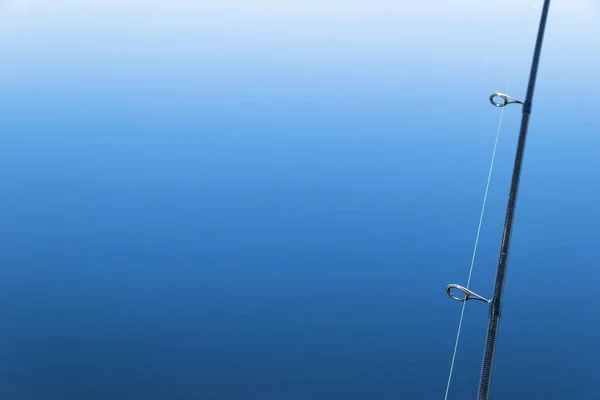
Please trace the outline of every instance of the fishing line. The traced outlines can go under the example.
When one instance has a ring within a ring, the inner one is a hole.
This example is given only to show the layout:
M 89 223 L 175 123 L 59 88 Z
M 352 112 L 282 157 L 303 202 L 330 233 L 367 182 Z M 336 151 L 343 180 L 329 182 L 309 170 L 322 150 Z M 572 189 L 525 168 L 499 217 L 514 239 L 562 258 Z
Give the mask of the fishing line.
M 477 252 L 482 225 L 492 176 L 493 168 L 494 168 L 498 144 L 504 115 L 504 107 L 502 107 L 497 128 L 492 154 L 482 205 L 471 261 L 469 271 L 466 287 L 468 291 L 470 284 Z M 448 400 L 449 391 L 453 375 L 453 373 L 463 322 L 465 308 L 467 301 L 463 301 L 452 358 L 451 363 L 444 400 Z M 531 4 L 529 3 L 521 32 L 518 39 L 519 43 L 523 41 L 524 30 L 527 25 Z M 508 93 L 512 82 L 512 72 L 508 80 L 507 88 L 505 92 Z M 483 298 L 471 292 L 471 296 L 487 301 Z M 466 291 L 465 296 L 470 296 Z M 505 102 L 509 100 L 505 99 Z

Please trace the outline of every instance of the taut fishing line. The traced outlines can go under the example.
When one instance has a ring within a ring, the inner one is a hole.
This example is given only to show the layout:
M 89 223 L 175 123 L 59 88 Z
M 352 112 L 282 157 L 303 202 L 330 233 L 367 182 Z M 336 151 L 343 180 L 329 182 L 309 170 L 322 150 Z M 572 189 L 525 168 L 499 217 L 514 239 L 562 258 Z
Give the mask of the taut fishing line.
M 490 100 L 495 105 L 502 108 L 500 115 L 495 137 L 491 159 L 483 199 L 475 240 L 466 287 L 455 285 L 449 285 L 447 289 L 448 294 L 453 298 L 463 302 L 460 315 L 456 338 L 449 372 L 444 400 L 448 399 L 456 358 L 462 327 L 466 303 L 470 299 L 475 299 L 484 301 L 489 304 L 490 301 L 469 290 L 471 280 L 477 252 L 482 225 L 485 212 L 492 175 L 494 167 L 499 139 L 504 115 L 504 106 L 513 103 L 522 103 L 522 102 L 500 93 L 491 96 Z M 518 37 L 518 43 L 523 42 L 523 37 L 526 29 L 531 7 L 531 3 L 529 3 L 526 12 L 522 28 Z M 453 288 L 459 289 L 465 294 L 465 298 L 460 298 L 454 295 L 449 291 Z M 512 81 L 513 72 L 510 72 L 508 81 L 505 92 L 509 92 Z M 501 97 L 504 103 L 495 103 L 493 97 Z

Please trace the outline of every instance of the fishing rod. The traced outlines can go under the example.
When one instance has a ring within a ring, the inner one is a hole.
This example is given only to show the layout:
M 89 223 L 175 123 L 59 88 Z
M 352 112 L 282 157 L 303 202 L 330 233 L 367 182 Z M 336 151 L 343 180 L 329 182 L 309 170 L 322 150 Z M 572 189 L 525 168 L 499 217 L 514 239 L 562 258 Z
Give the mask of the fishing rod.
M 551 0 L 544 0 L 533 57 L 525 101 L 520 101 L 502 93 L 495 93 L 490 96 L 490 102 L 497 107 L 504 107 L 510 104 L 522 104 L 522 117 L 516 152 L 503 232 L 493 294 L 492 299 L 487 299 L 460 285 L 451 284 L 446 287 L 447 294 L 455 300 L 463 302 L 470 300 L 478 300 L 489 304 L 489 321 L 483 361 L 480 378 L 478 400 L 488 400 L 491 386 L 492 369 L 495 354 L 506 274 L 516 205 L 529 122 L 532 110 L 532 103 L 545 30 Z M 457 296 L 450 291 L 456 289 L 464 293 L 464 296 Z M 502 102 L 495 102 L 496 97 L 501 97 Z

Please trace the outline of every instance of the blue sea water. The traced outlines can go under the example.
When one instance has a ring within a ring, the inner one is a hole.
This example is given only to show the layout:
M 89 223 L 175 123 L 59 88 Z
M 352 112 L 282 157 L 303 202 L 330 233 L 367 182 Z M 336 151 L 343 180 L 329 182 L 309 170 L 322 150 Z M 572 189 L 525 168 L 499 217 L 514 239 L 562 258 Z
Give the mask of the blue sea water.
M 443 292 L 449 282 L 465 285 L 500 111 L 486 101 L 491 92 L 504 90 L 509 72 L 494 67 L 508 44 L 486 44 L 472 35 L 480 21 L 444 40 L 440 31 L 432 41 L 404 36 L 391 17 L 382 29 L 370 15 L 375 33 L 360 35 L 338 20 L 315 37 L 245 38 L 242 31 L 194 40 L 202 28 L 151 30 L 70 27 L 61 19 L 47 31 L 30 24 L 4 31 L 0 107 L 0 261 L 0 396 L 8 400 L 101 399 L 443 399 L 461 307 Z M 597 313 L 600 125 L 595 115 L 594 93 L 600 86 L 591 73 L 600 61 L 580 53 L 558 36 L 568 29 L 551 17 L 531 123 L 512 246 L 492 389 L 494 399 L 595 399 L 600 378 Z M 471 288 L 486 297 L 492 290 L 521 109 L 515 105 L 506 110 Z M 487 325 L 487 307 L 468 303 L 450 398 L 475 398 Z M 512 96 L 524 93 L 534 29 L 525 36 L 514 70 Z M 453 51 L 443 46 L 465 38 Z M 351 36 L 332 34 L 338 26 Z

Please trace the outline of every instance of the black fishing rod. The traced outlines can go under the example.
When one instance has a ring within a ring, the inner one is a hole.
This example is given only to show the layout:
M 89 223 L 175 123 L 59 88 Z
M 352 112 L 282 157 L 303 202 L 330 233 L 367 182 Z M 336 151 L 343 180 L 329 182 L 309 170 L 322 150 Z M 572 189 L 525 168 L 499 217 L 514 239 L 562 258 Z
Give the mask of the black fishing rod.
M 496 347 L 499 322 L 501 314 L 503 293 L 506 275 L 511 238 L 518 192 L 529 122 L 532 110 L 532 103 L 538 70 L 543 41 L 550 4 L 550 0 L 545 0 L 543 6 L 537 37 L 526 95 L 524 103 L 502 93 L 496 93 L 489 97 L 493 105 L 500 107 L 515 103 L 522 104 L 522 118 L 514 164 L 502 239 L 493 296 L 490 301 L 463 287 L 455 284 L 448 285 L 446 289 L 449 296 L 458 301 L 477 300 L 484 301 L 490 305 L 490 312 L 488 329 L 480 380 L 478 400 L 488 400 L 491 384 L 492 370 Z M 458 297 L 451 293 L 451 289 L 458 289 L 464 293 L 464 297 Z M 502 98 L 503 102 L 499 103 L 493 100 L 497 97 Z

